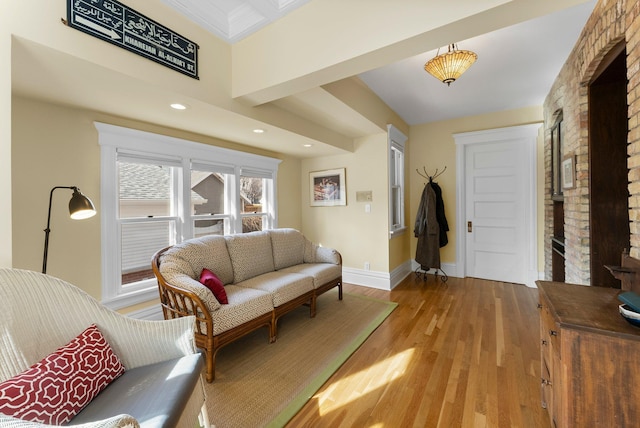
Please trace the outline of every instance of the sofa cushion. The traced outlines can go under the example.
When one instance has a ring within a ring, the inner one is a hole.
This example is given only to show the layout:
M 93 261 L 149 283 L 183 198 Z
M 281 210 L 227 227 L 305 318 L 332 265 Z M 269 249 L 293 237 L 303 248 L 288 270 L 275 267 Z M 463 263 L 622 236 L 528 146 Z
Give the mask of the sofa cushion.
M 321 286 L 342 276 L 342 266 L 328 263 L 305 263 L 286 268 L 280 271 L 281 272 L 297 273 L 303 275 L 313 277 L 313 287 L 316 289 Z
M 281 228 L 267 231 L 271 238 L 275 270 L 279 270 L 291 266 L 303 263 L 304 259 L 304 253 L 305 239 L 303 235 L 297 230 L 289 228 Z
M 275 271 L 270 235 L 265 231 L 254 232 L 225 236 L 227 243 L 227 247 L 231 260 L 233 268 L 234 283 L 236 284 L 264 273 Z
M 241 287 L 231 284 L 225 287 L 228 296 L 229 304 L 220 306 L 220 308 L 211 314 L 213 321 L 213 334 L 217 335 L 245 323 L 265 314 L 269 313 L 273 311 L 273 300 L 271 295 L 267 292 L 255 289 Z
M 228 304 L 228 299 L 222 281 L 218 278 L 216 274 L 205 268 L 204 268 L 200 275 L 199 282 L 206 286 L 213 294 L 218 302 L 222 304 Z
M 279 271 L 275 271 L 266 273 L 256 277 L 251 278 L 235 285 L 247 288 L 252 288 L 270 293 L 273 299 L 273 306 L 277 307 L 313 290 L 313 281 L 311 277 L 298 274 Z
M 167 261 L 173 261 L 175 267 L 180 269 L 184 273 L 197 280 L 203 268 L 207 268 L 218 276 L 225 285 L 233 282 L 233 269 L 224 237 L 215 235 L 208 235 L 203 237 L 190 239 L 175 245 L 169 249 L 162 255 L 160 268 L 162 274 L 162 265 Z
M 108 418 L 116 414 L 127 414 L 132 416 L 139 422 L 141 427 L 174 427 L 179 426 L 179 419 L 199 379 L 204 363 L 201 355 L 198 353 L 128 370 L 125 374 L 113 382 L 73 419 L 73 424 L 87 423 Z
M 124 373 L 125 368 L 100 331 L 95 325 L 91 325 L 66 345 L 58 349 L 27 370 L 0 384 L 0 413 L 20 419 L 54 425 L 66 424 L 101 391 L 115 379 Z
M 312 242 L 305 238 L 304 257 L 304 263 L 325 263 L 340 264 L 341 262 L 340 255 L 336 250 L 329 248 L 322 247 Z

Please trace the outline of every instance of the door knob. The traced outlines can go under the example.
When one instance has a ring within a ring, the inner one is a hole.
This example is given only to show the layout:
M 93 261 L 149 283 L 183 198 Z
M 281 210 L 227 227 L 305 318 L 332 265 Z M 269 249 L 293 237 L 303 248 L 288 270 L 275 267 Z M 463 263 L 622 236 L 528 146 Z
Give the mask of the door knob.
M 467 228 L 469 233 L 473 232 L 472 231 L 472 221 L 468 221 L 467 224 Z

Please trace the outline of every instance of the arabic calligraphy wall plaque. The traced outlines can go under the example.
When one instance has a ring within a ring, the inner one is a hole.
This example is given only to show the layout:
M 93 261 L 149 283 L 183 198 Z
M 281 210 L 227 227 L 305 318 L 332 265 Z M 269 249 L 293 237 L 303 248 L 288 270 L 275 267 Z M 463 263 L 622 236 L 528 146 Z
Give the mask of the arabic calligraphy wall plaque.
M 193 42 L 123 4 L 115 0 L 68 0 L 67 18 L 69 26 L 161 64 L 198 80 L 198 70 L 197 57 L 199 46 Z

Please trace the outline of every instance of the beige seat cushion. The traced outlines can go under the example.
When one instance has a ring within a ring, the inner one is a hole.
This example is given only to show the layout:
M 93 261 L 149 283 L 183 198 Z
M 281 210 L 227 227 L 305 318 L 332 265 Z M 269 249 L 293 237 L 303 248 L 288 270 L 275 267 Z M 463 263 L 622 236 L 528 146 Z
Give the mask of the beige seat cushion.
M 236 285 L 246 288 L 255 289 L 270 293 L 273 299 L 273 306 L 277 307 L 302 295 L 313 290 L 313 280 L 311 277 L 293 273 L 288 273 L 280 271 L 266 273 L 239 283 Z
M 313 287 L 317 289 L 319 287 L 342 276 L 342 266 L 328 263 L 304 263 L 283 269 L 279 272 L 295 273 L 311 277 L 313 278 Z
M 213 321 L 213 334 L 217 335 L 256 318 L 273 310 L 273 300 L 270 293 L 256 289 L 241 287 L 230 284 L 225 287 L 229 303 L 225 305 L 221 305 L 217 311 L 211 313 Z

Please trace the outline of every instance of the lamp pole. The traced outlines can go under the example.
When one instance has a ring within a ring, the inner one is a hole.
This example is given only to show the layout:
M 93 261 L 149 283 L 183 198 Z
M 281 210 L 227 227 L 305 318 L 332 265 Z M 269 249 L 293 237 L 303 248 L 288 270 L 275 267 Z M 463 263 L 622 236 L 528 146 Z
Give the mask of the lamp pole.
M 49 237 L 51 231 L 50 226 L 53 194 L 56 189 L 72 189 L 74 192 L 69 205 L 70 214 L 72 218 L 81 211 L 88 214 L 76 218 L 87 218 L 95 215 L 95 209 L 92 202 L 80 192 L 79 188 L 75 186 L 56 186 L 51 189 L 50 194 L 46 229 L 44 229 L 45 234 L 44 249 L 42 272 L 46 274 L 48 253 Z

